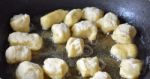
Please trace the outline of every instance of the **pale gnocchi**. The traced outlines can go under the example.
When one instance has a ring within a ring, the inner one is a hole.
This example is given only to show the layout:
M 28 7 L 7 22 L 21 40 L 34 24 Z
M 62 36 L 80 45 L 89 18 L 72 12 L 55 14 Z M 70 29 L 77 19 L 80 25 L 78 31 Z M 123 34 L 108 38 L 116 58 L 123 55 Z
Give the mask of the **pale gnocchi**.
M 135 58 L 137 55 L 137 48 L 135 44 L 116 44 L 114 45 L 113 45 L 110 51 L 111 55 L 116 58 L 118 59 L 116 60 L 120 60 L 130 58 Z
M 67 64 L 64 60 L 57 58 L 48 58 L 44 60 L 44 63 L 43 68 L 45 72 L 50 78 L 55 79 L 62 79 L 67 73 L 69 69 L 68 65 Z
M 67 24 L 68 27 L 71 27 L 80 20 L 83 14 L 83 13 L 81 9 L 74 9 L 72 10 L 67 14 L 65 18 L 64 23 Z
M 59 9 L 57 10 L 56 10 L 45 15 L 40 18 L 41 25 L 43 30 L 47 30 L 54 24 L 59 23 L 63 21 L 68 12 L 68 11 L 60 9 Z
M 36 50 L 34 51 L 41 49 L 41 48 L 43 44 L 43 40 L 42 39 L 38 34 L 34 33 L 30 34 L 21 32 L 14 32 L 10 34 L 8 38 L 8 40 L 11 46 L 12 45 L 19 45 L 26 46 L 32 50 Z
M 99 59 L 96 57 L 86 57 L 88 58 L 83 58 L 79 59 L 76 63 L 78 71 L 81 73 L 82 77 L 87 77 L 92 76 L 101 69 L 99 65 Z
M 29 32 L 30 30 L 30 16 L 27 14 L 21 14 L 17 15 L 14 15 L 10 20 L 10 25 L 14 31 L 21 32 Z
M 134 26 L 126 23 L 121 25 L 117 15 L 111 12 L 104 14 L 103 10 L 95 7 L 86 7 L 82 9 L 78 9 L 80 8 L 70 10 L 58 9 L 48 13 L 40 17 L 40 23 L 43 31 L 39 31 L 40 28 L 33 27 L 33 25 L 37 25 L 36 22 L 38 18 L 33 18 L 31 22 L 29 14 L 24 14 L 14 15 L 10 20 L 10 25 L 14 33 L 9 34 L 8 38 L 9 46 L 5 53 L 6 61 L 9 64 L 19 64 L 16 70 L 16 79 L 44 79 L 44 77 L 52 79 L 77 79 L 81 78 L 96 79 L 116 79 L 120 78 L 133 79 L 137 79 L 139 76 L 142 69 L 142 61 L 136 59 L 138 52 L 138 50 L 135 44 L 133 44 L 133 40 L 137 32 Z M 107 57 L 108 53 L 104 53 L 112 46 L 109 54 L 113 57 L 108 56 Z M 43 63 L 42 68 L 38 64 L 30 62 L 31 61 L 36 62 L 41 64 L 41 60 Z M 108 73 L 102 70 L 104 69 L 108 70 Z M 45 59 L 43 62 L 42 58 L 49 57 Z M 121 63 L 118 68 L 118 63 L 122 62 Z M 98 59 L 99 55 L 102 60 Z M 8 67 L 9 68 L 5 70 L 9 70 L 12 68 Z M 120 72 L 114 70 L 119 70 L 120 67 Z M 95 56 L 96 57 L 90 57 L 88 56 Z M 113 44 L 115 40 L 116 44 Z M 113 60 L 115 57 L 116 61 Z M 39 34 L 33 32 L 38 32 Z M 77 74 L 76 70 L 79 72 Z M 13 73 L 15 71 L 10 71 Z M 31 24 L 31 29 L 30 27 Z M 32 56 L 33 53 L 33 58 Z
M 105 72 L 100 71 L 96 72 L 92 78 L 89 79 L 112 79 L 110 75 L 106 72 Z
M 25 62 L 21 62 L 18 66 L 16 70 L 16 78 L 19 79 L 44 79 L 44 74 L 42 69 L 39 65 L 28 61 L 23 61 Z
M 66 43 L 70 36 L 71 36 L 69 27 L 65 24 L 63 23 L 59 23 L 61 24 L 54 24 L 51 29 L 52 33 L 52 39 L 54 43 Z
M 132 59 L 126 59 L 122 60 L 122 61 L 120 65 L 120 73 L 121 77 L 129 79 L 134 79 L 138 78 L 141 72 L 142 66 L 142 62 L 140 60 L 131 58 Z
M 83 39 L 80 38 L 70 37 L 68 41 L 67 40 L 66 48 L 68 55 L 69 58 L 74 57 L 76 57 L 82 55 L 84 51 L 84 43 Z
M 71 30 L 72 30 L 73 34 L 73 36 L 77 37 L 88 38 L 88 40 L 92 41 L 96 39 L 97 33 L 97 28 L 95 24 L 93 22 L 89 21 L 82 21 L 78 23 L 77 23 L 73 26 Z
M 100 18 L 97 22 L 98 27 L 102 30 L 102 32 L 106 34 L 111 32 L 115 30 L 118 26 L 119 24 L 119 20 L 117 16 L 118 15 L 113 14 L 115 13 L 110 12 L 108 13 L 106 13 L 103 18 Z
M 82 15 L 83 19 L 84 19 L 95 22 L 99 19 L 103 17 L 104 13 L 102 10 L 95 7 L 87 7 L 83 9 L 83 17 Z
M 120 24 L 113 33 L 112 35 L 112 39 L 116 41 L 118 43 L 124 43 L 122 44 L 132 43 L 132 41 L 135 36 L 137 32 L 134 26 L 130 25 L 126 23 L 124 24 Z
M 32 57 L 32 55 L 31 51 L 28 47 L 24 46 L 10 46 L 6 51 L 5 55 L 6 57 L 7 63 L 12 64 L 24 61 L 30 61 Z

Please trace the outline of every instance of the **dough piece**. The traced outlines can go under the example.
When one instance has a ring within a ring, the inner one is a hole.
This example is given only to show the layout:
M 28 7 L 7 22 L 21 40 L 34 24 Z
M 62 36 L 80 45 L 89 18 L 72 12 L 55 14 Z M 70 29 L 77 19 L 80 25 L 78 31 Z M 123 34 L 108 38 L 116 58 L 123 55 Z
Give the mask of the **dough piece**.
M 117 16 L 118 15 L 113 14 L 115 13 L 108 12 L 110 13 L 106 13 L 104 17 L 98 20 L 97 23 L 98 27 L 102 30 L 102 32 L 106 34 L 107 33 L 109 33 L 113 31 L 117 28 L 119 24 L 119 20 Z
M 132 59 L 128 59 L 122 60 L 122 61 L 120 65 L 120 73 L 121 77 L 129 79 L 137 79 L 139 77 L 142 67 L 142 62 L 140 60 L 131 58 Z
M 116 44 L 114 45 L 113 45 L 110 51 L 111 55 L 118 59 L 119 60 L 130 58 L 135 58 L 137 55 L 137 51 L 138 53 L 137 48 L 135 44 Z
M 99 71 L 97 72 L 96 72 L 92 78 L 89 79 L 112 79 L 110 75 L 106 72 L 103 72 Z
M 81 19 L 82 15 L 83 14 L 81 9 L 74 9 L 70 11 L 66 16 L 64 22 L 66 24 L 70 27 L 71 27 Z
M 16 79 L 44 79 L 44 74 L 42 69 L 39 65 L 28 61 L 23 61 L 25 62 L 20 63 L 17 68 L 16 71 Z
M 27 14 L 21 14 L 17 15 L 14 15 L 10 20 L 10 25 L 14 31 L 21 32 L 29 32 L 30 30 L 30 16 Z
M 31 50 L 25 46 L 10 46 L 6 51 L 5 55 L 6 57 L 7 63 L 12 64 L 24 61 L 30 61 L 32 57 Z
M 41 25 L 43 30 L 47 30 L 54 24 L 59 23 L 63 21 L 68 12 L 68 11 L 60 9 L 59 9 L 57 10 L 56 10 L 45 15 L 41 17 L 40 22 L 41 20 Z
M 57 58 L 47 58 L 44 62 L 43 68 L 45 72 L 50 78 L 55 79 L 61 79 L 65 76 L 69 69 L 68 65 L 67 64 L 64 60 Z
M 68 55 L 69 58 L 73 57 L 77 57 L 83 54 L 84 50 L 84 40 L 79 38 L 70 37 L 68 41 L 67 40 L 66 48 Z
M 91 21 L 96 22 L 98 19 L 103 17 L 104 13 L 102 10 L 95 7 L 87 7 L 83 9 L 83 19 L 85 19 Z
M 82 58 L 78 60 L 76 64 L 77 66 L 78 71 L 81 73 L 82 77 L 87 77 L 92 76 L 97 72 L 100 70 L 99 61 L 97 57 L 91 57 L 93 58 L 89 57 L 87 58 Z
M 11 46 L 12 45 L 19 45 L 26 46 L 32 50 L 36 51 L 37 50 L 41 49 L 43 42 L 42 38 L 37 34 L 35 33 L 30 34 L 21 32 L 14 32 L 10 34 L 8 38 L 8 40 Z
M 52 38 L 54 43 L 66 43 L 70 36 L 71 36 L 69 27 L 65 24 L 63 23 L 59 24 L 54 24 L 51 29 L 53 34 Z
M 113 32 L 112 37 L 112 39 L 116 41 L 118 43 L 124 43 L 124 44 L 128 43 L 132 43 L 132 40 L 135 36 L 137 32 L 134 26 L 129 25 L 129 24 L 126 23 L 124 24 L 119 25 L 117 29 Z
M 72 28 L 73 36 L 78 37 L 87 38 L 91 41 L 96 39 L 97 32 L 97 28 L 95 24 L 89 21 L 82 21 L 80 22 L 75 24 Z

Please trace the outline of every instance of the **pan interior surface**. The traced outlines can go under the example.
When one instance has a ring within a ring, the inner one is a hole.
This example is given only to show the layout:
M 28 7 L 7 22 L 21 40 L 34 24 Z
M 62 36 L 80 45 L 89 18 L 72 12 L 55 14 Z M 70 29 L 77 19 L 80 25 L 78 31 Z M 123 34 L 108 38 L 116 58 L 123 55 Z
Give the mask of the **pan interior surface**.
M 32 24 L 31 27 L 32 28 L 31 32 L 38 33 L 43 37 L 44 43 L 43 48 L 39 51 L 35 52 L 39 54 L 37 54 L 33 56 L 32 61 L 33 62 L 40 64 L 41 66 L 43 65 L 43 61 L 47 58 L 60 58 L 65 60 L 68 64 L 70 68 L 68 69 L 70 70 L 69 72 L 64 79 L 89 79 L 87 78 L 82 78 L 80 74 L 78 72 L 76 68 L 76 62 L 79 58 L 86 57 L 92 57 L 96 56 L 104 63 L 100 62 L 100 64 L 103 68 L 104 65 L 106 67 L 102 70 L 109 72 L 113 79 L 120 79 L 119 72 L 119 61 L 117 61 L 112 57 L 110 56 L 110 52 L 109 52 L 112 45 L 116 43 L 112 40 L 110 35 L 105 35 L 100 32 L 98 32 L 97 39 L 94 41 L 92 43 L 87 40 L 85 40 L 85 47 L 84 54 L 82 56 L 75 58 L 68 58 L 67 55 L 65 47 L 65 44 L 54 44 L 51 38 L 52 36 L 50 30 L 48 31 L 43 31 L 39 29 L 38 31 L 37 27 L 41 27 L 40 25 L 36 24 Z M 17 64 L 15 65 L 8 65 L 8 67 L 6 71 L 8 71 L 8 75 L 9 74 L 14 77 L 13 79 L 15 79 L 15 74 L 14 71 L 16 70 Z M 34 17 L 32 21 L 37 21 L 37 19 L 41 19 L 36 17 L 35 16 L 35 20 Z M 49 79 L 49 78 L 45 76 L 47 78 L 45 79 Z M 13 72 L 14 74 L 12 74 Z
M 40 34 L 43 38 L 44 39 L 44 43 L 43 47 L 40 51 L 36 51 L 40 53 L 38 54 L 33 56 L 33 58 L 32 62 L 39 63 L 42 67 L 44 59 L 50 57 L 55 57 L 64 59 L 69 65 L 70 67 L 70 73 L 66 75 L 65 79 L 83 79 L 80 75 L 76 69 L 75 64 L 78 58 L 84 57 L 91 56 L 89 57 L 97 56 L 101 59 L 106 63 L 106 68 L 105 66 L 104 71 L 109 72 L 112 77 L 112 79 L 121 79 L 119 75 L 119 63 L 115 59 L 111 57 L 109 52 L 111 47 L 115 43 L 108 34 L 108 36 L 107 36 L 98 31 L 98 34 L 97 39 L 92 43 L 85 41 L 86 43 L 87 48 L 89 48 L 90 47 L 93 51 L 86 49 L 85 50 L 86 53 L 82 56 L 77 58 L 72 58 L 74 59 L 67 58 L 67 56 L 65 48 L 65 44 L 59 45 L 54 44 L 51 39 L 51 34 L 50 30 L 48 31 L 43 31 L 41 30 L 40 21 L 39 22 L 40 17 L 46 13 L 47 13 L 56 9 L 61 9 L 59 8 L 65 9 L 82 8 L 90 6 L 94 6 L 104 10 L 106 12 L 111 11 L 117 14 L 123 23 L 126 22 L 131 24 L 135 26 L 138 31 L 138 33 L 135 39 L 135 42 L 139 50 L 139 54 L 138 58 L 142 60 L 145 64 L 146 57 L 150 55 L 149 53 L 150 49 L 150 43 L 149 38 L 150 40 L 150 35 L 148 32 L 150 28 L 150 15 L 149 17 L 150 12 L 149 10 L 150 6 L 150 2 L 147 0 L 117 0 L 106 0 L 81 0 L 77 1 L 73 0 L 46 0 L 41 2 L 41 0 L 12 0 L 14 1 L 6 0 L 2 0 L 0 3 L 0 8 L 2 11 L 0 14 L 0 27 L 1 25 L 0 32 L 0 65 L 1 63 L 0 70 L 0 76 L 4 79 L 15 79 L 15 70 L 18 64 L 13 65 L 9 65 L 6 63 L 5 56 L 5 51 L 6 49 L 9 45 L 7 41 L 8 34 L 12 32 L 12 30 L 9 25 L 9 20 L 13 15 L 21 13 L 28 13 L 31 17 L 31 33 L 36 33 Z M 141 76 L 140 79 L 149 79 L 150 75 L 145 75 L 145 71 L 146 63 L 143 68 L 144 71 L 143 71 Z M 45 78 L 48 79 L 50 78 Z

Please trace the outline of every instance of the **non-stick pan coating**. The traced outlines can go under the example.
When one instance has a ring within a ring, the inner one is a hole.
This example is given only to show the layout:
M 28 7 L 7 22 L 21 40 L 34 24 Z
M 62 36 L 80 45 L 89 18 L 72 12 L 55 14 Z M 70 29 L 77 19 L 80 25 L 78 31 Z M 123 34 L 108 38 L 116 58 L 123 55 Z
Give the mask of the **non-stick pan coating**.
M 9 25 L 9 19 L 15 14 L 23 13 L 27 13 L 31 15 L 31 18 L 34 18 L 49 12 L 50 11 L 61 8 L 64 9 L 83 8 L 89 6 L 94 6 L 102 9 L 106 12 L 111 11 L 117 14 L 122 21 L 123 22 L 127 22 L 137 27 L 138 33 L 135 39 L 135 43 L 136 43 L 139 49 L 139 54 L 138 58 L 142 60 L 145 64 L 143 68 L 143 71 L 141 76 L 140 79 L 149 79 L 150 77 L 150 73 L 148 67 L 149 67 L 148 58 L 146 58 L 150 55 L 149 50 L 150 52 L 150 32 L 149 34 L 150 28 L 150 1 L 148 0 L 1 0 L 0 3 L 0 77 L 2 77 L 4 79 L 13 79 L 11 75 L 11 74 L 8 73 L 12 70 L 7 67 L 11 67 L 7 64 L 6 65 L 5 56 L 5 51 L 8 46 L 7 38 L 9 33 L 13 32 L 12 31 Z M 33 27 L 32 32 L 40 32 L 37 30 L 42 28 L 38 27 L 36 29 L 34 28 Z M 32 20 L 33 25 L 35 28 L 34 24 L 39 21 L 34 20 Z

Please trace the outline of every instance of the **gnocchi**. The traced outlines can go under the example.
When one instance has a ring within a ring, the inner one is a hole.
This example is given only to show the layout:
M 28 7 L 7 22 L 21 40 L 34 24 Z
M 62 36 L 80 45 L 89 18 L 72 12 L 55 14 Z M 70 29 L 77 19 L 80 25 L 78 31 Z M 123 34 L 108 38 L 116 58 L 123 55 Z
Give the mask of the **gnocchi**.
M 14 32 L 10 34 L 8 38 L 8 40 L 11 46 L 12 45 L 20 45 L 29 47 L 30 49 L 35 51 L 41 49 L 41 48 L 43 44 L 43 40 L 42 39 L 38 34 L 34 33 L 30 34 L 21 32 Z
M 31 50 L 25 46 L 10 46 L 6 51 L 5 55 L 6 57 L 7 63 L 12 64 L 24 61 L 30 61 L 32 57 Z
M 83 19 L 85 19 L 91 21 L 96 22 L 98 19 L 103 17 L 104 13 L 102 10 L 95 7 L 87 7 L 83 9 Z
M 14 31 L 21 32 L 29 32 L 30 30 L 30 16 L 27 14 L 21 14 L 17 15 L 14 15 L 10 20 L 10 25 Z
M 119 25 L 113 33 L 112 35 L 112 39 L 116 41 L 118 43 L 124 43 L 122 44 L 132 43 L 132 40 L 135 36 L 137 32 L 134 26 L 129 25 L 129 24 L 126 23 L 124 24 Z
M 83 39 L 78 38 L 70 37 L 68 41 L 67 40 L 66 48 L 68 55 L 69 59 L 71 57 L 76 57 L 82 55 L 84 51 L 84 43 Z
M 121 78 L 130 79 L 137 79 L 139 76 L 142 69 L 143 62 L 137 59 L 136 58 L 138 53 L 138 49 L 136 45 L 133 41 L 135 36 L 137 32 L 134 26 L 127 23 L 121 24 L 117 15 L 111 12 L 104 14 L 104 11 L 98 8 L 94 7 L 86 7 L 82 9 L 77 8 L 72 10 L 58 9 L 48 13 L 40 17 L 33 18 L 34 23 L 28 14 L 21 14 L 15 15 L 11 18 L 9 23 L 11 28 L 15 32 L 9 34 L 8 38 L 9 46 L 6 50 L 5 53 L 6 62 L 9 64 L 14 64 L 15 67 L 6 67 L 8 71 L 10 72 L 6 74 L 10 75 L 9 79 L 13 77 L 14 70 L 10 71 L 9 70 L 16 68 L 15 66 L 18 65 L 15 74 L 17 79 L 44 79 L 44 77 L 52 79 L 77 79 L 82 77 L 84 79 L 86 78 L 91 79 L 117 79 Z M 39 18 L 42 31 L 40 28 L 30 28 L 31 24 L 37 25 L 38 18 Z M 111 48 L 109 52 L 112 57 L 108 56 L 108 50 L 111 46 Z M 30 62 L 32 61 L 39 63 L 38 64 Z M 42 68 L 40 66 L 42 61 L 43 63 Z M 101 60 L 95 56 L 100 56 Z M 43 61 L 46 56 L 51 58 L 47 58 Z M 115 57 L 116 61 L 112 59 Z M 32 54 L 34 55 L 32 60 Z M 102 70 L 108 71 L 109 73 Z M 38 32 L 39 34 L 33 32 Z M 96 57 L 89 57 L 94 56 Z M 116 44 L 113 43 L 116 42 Z M 120 64 L 120 66 L 117 65 Z
M 80 9 L 74 9 L 72 10 L 67 14 L 65 18 L 64 23 L 68 25 L 67 26 L 71 27 L 80 20 L 83 14 L 82 10 Z
M 88 21 L 82 21 L 78 23 L 77 23 L 73 26 L 71 30 L 72 30 L 73 34 L 73 36 L 78 37 L 87 38 L 91 41 L 96 39 L 97 33 L 97 29 L 96 25 L 92 22 Z
M 100 71 L 96 72 L 92 78 L 89 79 L 112 79 L 110 75 L 106 72 L 105 72 Z
M 71 36 L 69 27 L 65 24 L 63 23 L 59 23 L 61 24 L 54 24 L 51 29 L 52 33 L 53 33 L 52 38 L 54 43 L 63 43 L 67 42 L 67 41 L 69 38 Z
M 44 74 L 42 69 L 39 65 L 28 61 L 23 61 L 25 62 L 21 62 L 18 66 L 16 70 L 16 78 L 19 79 L 44 79 Z
M 68 12 L 68 11 L 60 9 L 59 9 L 57 10 L 56 10 L 45 15 L 40 18 L 41 25 L 43 30 L 47 30 L 54 24 L 59 23 L 63 21 Z
M 130 58 L 135 58 L 137 55 L 137 48 L 135 44 L 116 44 L 114 45 L 113 45 L 110 51 L 111 55 L 118 59 L 119 60 Z
M 78 60 L 76 64 L 77 66 L 78 71 L 81 73 L 82 77 L 87 77 L 92 76 L 101 69 L 99 65 L 99 61 L 97 57 L 90 57 L 86 58 L 82 58 Z
M 120 73 L 121 77 L 129 79 L 135 79 L 139 77 L 142 67 L 142 62 L 140 60 L 131 58 L 132 59 L 126 59 L 122 60 L 121 64 L 120 65 Z
M 57 58 L 49 58 L 45 59 L 44 63 L 43 68 L 45 72 L 50 78 L 55 79 L 61 79 L 65 76 L 69 69 L 68 65 L 67 64 L 64 60 Z
M 113 14 L 115 13 L 110 12 L 108 13 L 106 13 L 104 17 L 99 19 L 97 22 L 98 27 L 102 30 L 102 32 L 106 34 L 111 32 L 115 30 L 117 28 L 119 24 L 119 20 L 117 16 L 118 15 Z

